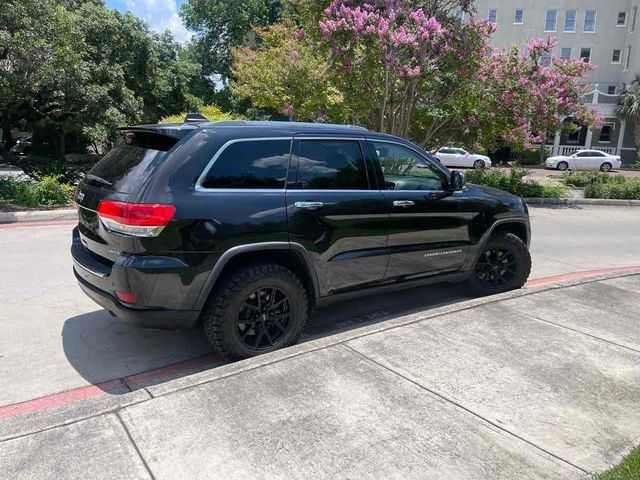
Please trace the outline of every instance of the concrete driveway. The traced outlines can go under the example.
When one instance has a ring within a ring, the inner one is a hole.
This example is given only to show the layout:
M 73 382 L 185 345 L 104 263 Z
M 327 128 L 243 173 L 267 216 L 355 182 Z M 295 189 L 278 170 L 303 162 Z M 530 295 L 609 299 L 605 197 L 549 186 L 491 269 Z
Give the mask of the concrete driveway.
M 221 360 L 207 355 L 209 348 L 199 331 L 175 332 L 144 330 L 125 325 L 111 317 L 82 294 L 72 274 L 68 250 L 72 224 L 39 227 L 23 224 L 0 229 L 0 249 L 3 253 L 0 283 L 0 375 L 6 388 L 0 389 L 0 407 L 41 398 L 34 405 L 49 405 L 108 392 L 128 391 L 123 382 L 133 389 L 221 365 Z M 532 279 L 578 271 L 640 264 L 636 241 L 640 236 L 639 208 L 587 207 L 558 209 L 531 208 L 533 239 L 532 244 L 533 266 Z M 305 334 L 305 341 L 465 300 L 461 289 L 451 284 L 404 291 L 382 296 L 370 297 L 364 302 L 352 302 L 337 304 L 315 315 Z M 55 395 L 55 401 L 45 397 Z
M 551 479 L 583 478 L 616 462 L 640 440 L 640 274 L 549 285 L 466 302 L 390 320 L 356 330 L 319 339 L 270 354 L 121 395 L 126 405 L 117 407 L 104 403 L 61 416 L 45 411 L 20 423 L 14 418 L 0 424 L 0 474 L 12 479 L 51 478 L 140 478 L 175 479 L 318 478 Z

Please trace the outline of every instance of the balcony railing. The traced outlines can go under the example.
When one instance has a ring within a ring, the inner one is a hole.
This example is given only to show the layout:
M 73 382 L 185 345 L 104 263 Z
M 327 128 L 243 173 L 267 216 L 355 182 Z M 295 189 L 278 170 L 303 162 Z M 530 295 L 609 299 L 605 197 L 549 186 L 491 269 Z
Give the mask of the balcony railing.
M 608 154 L 615 155 L 617 154 L 617 147 L 592 147 L 569 145 L 560 145 L 559 152 L 560 150 L 560 155 L 569 156 L 581 150 L 586 150 L 584 149 L 592 150 L 596 150 L 601 151 Z

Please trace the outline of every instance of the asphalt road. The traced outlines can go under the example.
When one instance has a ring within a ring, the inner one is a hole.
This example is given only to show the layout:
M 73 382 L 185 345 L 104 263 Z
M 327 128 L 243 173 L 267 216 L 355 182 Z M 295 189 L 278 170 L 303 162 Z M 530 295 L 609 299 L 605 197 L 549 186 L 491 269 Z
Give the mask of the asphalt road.
M 2 256 L 0 275 L 0 374 L 4 388 L 0 389 L 0 407 L 119 378 L 193 359 L 210 351 L 199 331 L 173 332 L 138 329 L 122 324 L 92 302 L 80 291 L 72 274 L 68 246 L 73 225 L 65 225 L 0 229 L 0 249 Z M 531 208 L 533 236 L 532 246 L 533 262 L 532 279 L 585 270 L 610 267 L 640 265 L 637 241 L 640 236 L 640 209 L 632 207 Z M 462 289 L 449 285 L 421 288 L 334 305 L 314 315 L 305 334 L 305 340 L 462 300 Z

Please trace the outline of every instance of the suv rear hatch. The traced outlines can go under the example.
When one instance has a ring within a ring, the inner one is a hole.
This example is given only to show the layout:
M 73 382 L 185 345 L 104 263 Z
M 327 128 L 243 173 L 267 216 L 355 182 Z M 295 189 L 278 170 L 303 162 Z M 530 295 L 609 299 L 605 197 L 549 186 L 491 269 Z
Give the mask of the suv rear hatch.
M 196 127 L 189 125 L 160 125 L 148 127 L 136 127 L 121 129 L 123 137 L 121 141 L 91 169 L 79 183 L 74 200 L 78 207 L 79 225 L 79 240 L 98 260 L 105 259 L 113 262 L 122 251 L 133 253 L 140 248 L 140 242 L 135 242 L 136 235 L 131 236 L 125 231 L 113 231 L 108 228 L 98 214 L 99 209 L 105 210 L 105 205 L 112 215 L 115 209 L 125 207 L 130 203 L 135 203 L 140 190 L 153 173 L 165 162 L 171 149 L 188 133 Z

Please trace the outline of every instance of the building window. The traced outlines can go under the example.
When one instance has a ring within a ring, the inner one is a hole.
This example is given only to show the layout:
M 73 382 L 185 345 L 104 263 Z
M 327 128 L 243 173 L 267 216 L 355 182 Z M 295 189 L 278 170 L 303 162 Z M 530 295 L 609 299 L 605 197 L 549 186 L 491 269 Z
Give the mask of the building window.
M 596 28 L 596 11 L 594 10 L 587 10 L 585 14 L 584 27 L 584 32 L 595 32 Z
M 576 30 L 576 21 L 577 11 L 575 10 L 567 10 L 565 14 L 564 32 L 575 32 Z
M 560 59 L 565 60 L 571 60 L 572 48 L 569 47 L 565 47 L 561 49 Z
M 524 16 L 524 10 L 522 9 L 516 9 L 514 15 L 514 24 L 523 24 Z
M 621 50 L 619 49 L 614 49 L 612 54 L 612 58 L 611 62 L 613 63 L 617 63 L 617 64 L 621 63 Z
M 591 48 L 581 48 L 580 55 L 580 57 L 585 63 L 590 61 L 591 52 Z
M 627 46 L 626 48 L 625 57 L 625 62 L 624 71 L 629 70 L 631 57 L 631 46 Z
M 637 12 L 637 6 L 634 6 L 632 10 L 631 19 L 631 32 L 635 31 Z
M 551 65 L 551 54 L 548 52 L 543 52 L 541 58 L 541 63 L 540 61 L 541 66 L 547 67 Z
M 571 130 L 568 134 L 567 139 L 567 143 L 570 144 L 575 144 L 579 143 L 581 130 L 580 126 L 576 125 L 575 125 L 574 129 Z
M 463 11 L 461 10 L 457 12 L 456 16 L 460 23 L 464 23 L 466 15 L 467 14 Z
M 490 22 L 495 23 L 497 23 L 497 10 L 495 9 L 489 9 L 487 18 Z
M 626 26 L 626 21 L 627 15 L 626 11 L 622 11 L 624 12 L 618 12 L 617 23 L 616 25 L 618 26 L 622 26 L 622 27 Z
M 545 31 L 548 32 L 555 32 L 556 30 L 557 10 L 547 10 L 546 12 Z
M 607 93 L 611 95 L 617 94 L 616 93 L 617 87 L 615 86 L 617 85 L 609 85 L 608 88 Z
M 600 133 L 599 142 L 602 143 L 610 143 L 611 141 L 611 137 L 612 133 L 614 130 L 614 124 L 610 123 L 607 123 L 602 126 Z

